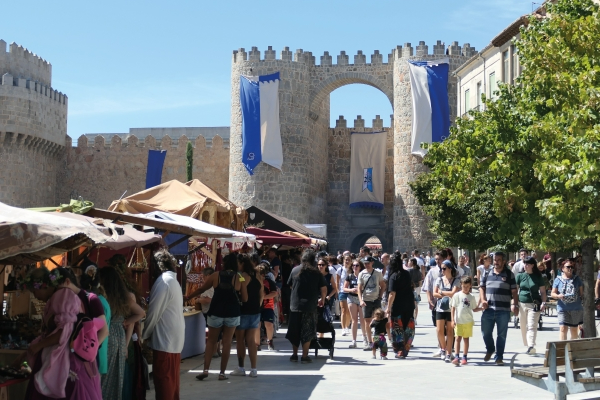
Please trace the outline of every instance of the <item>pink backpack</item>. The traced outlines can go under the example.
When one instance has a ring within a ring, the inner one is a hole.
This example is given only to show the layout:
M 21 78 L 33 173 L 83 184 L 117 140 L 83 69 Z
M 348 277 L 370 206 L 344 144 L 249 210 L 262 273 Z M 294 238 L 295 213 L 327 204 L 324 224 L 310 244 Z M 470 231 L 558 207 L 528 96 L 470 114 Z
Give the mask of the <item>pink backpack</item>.
M 74 324 L 73 332 L 70 337 L 69 347 L 71 351 L 81 358 L 82 360 L 90 362 L 95 360 L 100 346 L 98 339 L 98 331 L 103 328 L 105 323 L 102 319 L 96 318 L 91 319 L 83 312 L 78 314 L 77 320 Z M 88 300 L 86 295 L 86 300 Z

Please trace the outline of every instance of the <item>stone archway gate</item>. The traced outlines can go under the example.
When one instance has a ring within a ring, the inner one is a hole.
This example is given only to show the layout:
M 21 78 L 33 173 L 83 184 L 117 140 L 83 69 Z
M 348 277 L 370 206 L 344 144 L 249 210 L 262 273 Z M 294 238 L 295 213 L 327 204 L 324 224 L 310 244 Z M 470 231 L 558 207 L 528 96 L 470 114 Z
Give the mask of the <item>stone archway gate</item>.
M 393 108 L 393 221 L 390 234 L 394 248 L 405 250 L 412 248 L 429 248 L 432 238 L 427 229 L 427 221 L 407 184 L 425 169 L 419 158 L 410 154 L 412 103 L 408 70 L 408 60 L 432 60 L 444 57 L 449 57 L 451 74 L 449 84 L 451 120 L 456 117 L 456 79 L 451 73 L 477 52 L 468 43 L 461 47 L 456 41 L 447 47 L 438 40 L 431 53 L 424 41 L 414 48 L 408 43 L 398 46 L 387 56 L 387 62 L 383 63 L 383 55 L 376 51 L 370 56 L 370 64 L 361 50 L 352 58 L 343 51 L 337 56 L 335 65 L 329 51 L 320 57 L 320 65 L 315 64 L 315 56 L 300 49 L 293 53 L 286 46 L 277 59 L 275 51 L 269 46 L 263 55 L 255 46 L 247 53 L 243 48 L 233 52 L 231 81 L 232 85 L 232 102 L 230 144 L 229 196 L 234 203 L 247 207 L 254 205 L 302 223 L 323 223 L 326 219 L 329 187 L 327 174 L 329 157 L 338 157 L 328 152 L 330 111 L 329 96 L 332 91 L 342 86 L 357 83 L 373 86 L 385 94 Z M 279 70 L 281 76 L 279 97 L 281 132 L 284 156 L 282 172 L 262 162 L 255 170 L 255 175 L 249 176 L 241 162 L 241 149 L 242 119 L 239 97 L 240 75 L 268 75 Z

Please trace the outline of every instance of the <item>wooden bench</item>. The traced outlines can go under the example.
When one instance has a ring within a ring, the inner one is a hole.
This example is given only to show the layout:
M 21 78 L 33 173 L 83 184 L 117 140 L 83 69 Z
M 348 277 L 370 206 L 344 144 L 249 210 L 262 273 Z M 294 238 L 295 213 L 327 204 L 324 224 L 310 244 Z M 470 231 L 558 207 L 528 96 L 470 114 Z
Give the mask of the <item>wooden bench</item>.
M 512 356 L 510 368 L 512 377 L 554 393 L 556 399 L 565 400 L 567 395 L 595 390 L 600 390 L 600 376 L 593 373 L 600 371 L 600 338 L 593 338 L 589 339 L 583 339 L 547 342 L 544 365 L 535 367 L 515 368 L 514 363 L 518 354 Z

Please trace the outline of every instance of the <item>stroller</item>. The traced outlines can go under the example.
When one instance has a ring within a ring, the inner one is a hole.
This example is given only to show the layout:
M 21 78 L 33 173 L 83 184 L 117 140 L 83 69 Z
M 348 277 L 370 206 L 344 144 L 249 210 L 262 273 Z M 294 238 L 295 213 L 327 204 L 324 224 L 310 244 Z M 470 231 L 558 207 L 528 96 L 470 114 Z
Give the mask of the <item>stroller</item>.
M 328 350 L 330 359 L 333 359 L 335 338 L 335 330 L 333 324 L 333 314 L 328 303 L 323 307 L 319 307 L 317 313 L 318 313 L 317 326 L 317 333 L 331 333 L 331 337 L 316 338 L 311 341 L 310 348 L 315 350 L 315 358 L 318 358 L 318 350 Z

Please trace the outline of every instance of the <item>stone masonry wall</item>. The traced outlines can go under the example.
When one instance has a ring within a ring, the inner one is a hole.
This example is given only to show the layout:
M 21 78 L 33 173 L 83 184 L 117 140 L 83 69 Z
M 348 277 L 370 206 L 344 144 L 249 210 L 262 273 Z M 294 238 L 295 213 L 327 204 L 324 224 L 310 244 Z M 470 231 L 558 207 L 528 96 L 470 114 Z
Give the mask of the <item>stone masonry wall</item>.
M 402 251 L 416 249 L 423 251 L 430 248 L 434 237 L 427 228 L 428 220 L 411 191 L 409 183 L 415 179 L 426 170 L 421 158 L 411 154 L 412 110 L 412 97 L 410 82 L 408 60 L 433 60 L 448 57 L 450 66 L 448 90 L 450 107 L 450 120 L 454 121 L 456 117 L 456 78 L 451 73 L 471 57 L 476 51 L 467 43 L 461 48 L 455 41 L 448 48 L 439 41 L 433 48 L 433 54 L 429 53 L 427 45 L 423 42 L 418 45 L 413 54 L 413 48 L 410 43 L 406 43 L 403 47 L 399 46 L 395 51 L 394 76 L 394 181 L 395 193 L 394 216 L 394 246 Z
M 10 47 L 10 52 L 6 52 L 6 42 L 0 41 L 0 202 L 22 207 L 46 206 L 55 204 L 56 200 L 57 175 L 64 155 L 64 147 L 67 128 L 67 118 L 68 102 L 67 96 L 51 88 L 51 65 L 14 42 Z
M 372 122 L 372 127 L 365 127 L 365 121 L 359 115 L 354 121 L 354 127 L 347 127 L 347 121 L 341 115 L 336 123 L 336 127 L 330 129 L 328 140 L 329 156 L 327 206 L 327 226 L 330 251 L 335 253 L 338 249 L 349 249 L 353 251 L 358 251 L 358 247 L 364 245 L 366 238 L 375 235 L 381 240 L 384 251 L 391 251 L 393 242 L 393 217 L 394 195 L 393 166 L 393 128 L 383 128 L 384 122 L 378 115 Z M 385 168 L 384 209 L 349 208 L 349 200 L 350 167 L 351 161 L 351 132 L 376 132 L 383 131 L 387 132 L 387 154 Z
M 56 204 L 57 176 L 64 153 L 64 147 L 39 139 L 25 139 L 24 135 L 0 133 L 0 201 L 9 205 L 19 207 L 30 207 L 51 206 Z
M 127 196 L 145 189 L 148 149 L 166 149 L 167 153 L 162 176 L 162 182 L 176 179 L 186 183 L 186 151 L 188 140 L 185 136 L 179 138 L 176 146 L 172 145 L 172 140 L 167 134 L 159 143 L 150 135 L 142 142 L 131 134 L 125 142 L 117 135 L 112 135 L 110 143 L 105 143 L 104 137 L 100 135 L 95 137 L 93 143 L 88 143 L 87 137 L 81 136 L 78 140 L 76 147 L 71 147 L 70 138 L 68 139 L 64 169 L 61 173 L 58 201 L 67 203 L 70 198 L 80 196 L 95 203 L 98 208 L 107 208 L 113 200 L 118 200 L 127 189 Z M 194 147 L 193 178 L 197 178 L 218 192 L 227 196 L 229 180 L 229 145 L 218 135 L 209 141 L 200 136 L 192 143 Z

